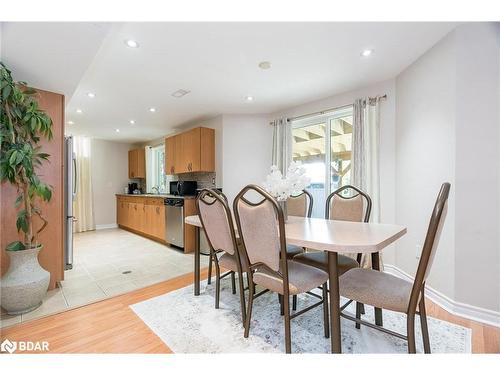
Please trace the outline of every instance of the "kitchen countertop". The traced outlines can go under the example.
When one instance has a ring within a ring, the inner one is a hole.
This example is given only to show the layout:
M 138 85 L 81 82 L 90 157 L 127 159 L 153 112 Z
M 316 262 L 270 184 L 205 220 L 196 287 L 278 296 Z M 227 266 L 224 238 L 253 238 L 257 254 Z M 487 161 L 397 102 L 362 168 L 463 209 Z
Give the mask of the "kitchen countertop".
M 169 194 L 126 194 L 120 193 L 122 194 L 116 194 L 116 196 L 140 197 L 147 198 L 169 198 L 188 199 L 193 199 L 196 197 L 194 196 L 181 196 Z

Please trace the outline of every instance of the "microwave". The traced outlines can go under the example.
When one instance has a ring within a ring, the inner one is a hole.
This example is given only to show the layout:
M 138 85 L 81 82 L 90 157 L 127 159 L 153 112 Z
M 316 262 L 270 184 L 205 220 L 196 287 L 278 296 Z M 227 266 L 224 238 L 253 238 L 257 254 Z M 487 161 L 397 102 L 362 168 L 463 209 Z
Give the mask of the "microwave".
M 170 194 L 174 195 L 183 196 L 195 196 L 197 191 L 197 181 L 171 181 L 170 184 Z

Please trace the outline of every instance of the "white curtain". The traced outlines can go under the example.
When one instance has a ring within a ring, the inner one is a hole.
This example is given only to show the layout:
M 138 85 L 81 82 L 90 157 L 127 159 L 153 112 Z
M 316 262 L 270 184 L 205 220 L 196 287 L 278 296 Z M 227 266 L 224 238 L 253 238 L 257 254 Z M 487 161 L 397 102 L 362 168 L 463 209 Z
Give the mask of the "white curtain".
M 272 123 L 273 129 L 273 138 L 272 161 L 272 165 L 276 165 L 281 172 L 282 172 L 284 176 L 292 159 L 292 133 L 291 124 L 286 117 L 274 120 Z
M 74 143 L 74 151 L 76 155 L 76 192 L 77 190 L 76 198 L 73 203 L 74 215 L 77 221 L 74 224 L 74 232 L 82 232 L 96 229 L 95 228 L 95 224 L 93 210 L 93 196 L 91 170 L 91 142 L 90 138 L 81 136 L 75 136 L 73 141 Z
M 379 109 L 380 97 L 375 98 L 365 98 L 357 99 L 354 104 L 353 121 L 353 130 L 352 163 L 353 167 L 352 174 L 351 183 L 365 192 L 369 195 L 372 201 L 372 208 L 370 217 L 370 221 L 375 223 L 380 222 L 380 186 L 379 165 L 380 113 Z M 371 267 L 371 261 L 370 257 L 364 257 L 362 264 L 365 267 Z

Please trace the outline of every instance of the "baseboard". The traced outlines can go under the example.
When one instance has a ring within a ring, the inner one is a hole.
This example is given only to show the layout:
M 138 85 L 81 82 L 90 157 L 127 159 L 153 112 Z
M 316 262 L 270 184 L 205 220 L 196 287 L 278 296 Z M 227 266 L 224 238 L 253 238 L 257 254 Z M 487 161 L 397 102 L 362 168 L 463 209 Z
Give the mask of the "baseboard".
M 500 312 L 486 309 L 455 301 L 429 286 L 426 286 L 425 292 L 427 297 L 435 303 L 450 313 L 461 317 L 479 322 L 498 327 L 500 327 Z M 393 265 L 384 264 L 384 271 L 388 273 L 406 280 L 413 282 L 413 277 L 399 268 Z
M 107 229 L 118 228 L 118 225 L 115 223 L 111 223 L 113 224 L 104 224 L 96 225 L 95 228 L 97 230 Z

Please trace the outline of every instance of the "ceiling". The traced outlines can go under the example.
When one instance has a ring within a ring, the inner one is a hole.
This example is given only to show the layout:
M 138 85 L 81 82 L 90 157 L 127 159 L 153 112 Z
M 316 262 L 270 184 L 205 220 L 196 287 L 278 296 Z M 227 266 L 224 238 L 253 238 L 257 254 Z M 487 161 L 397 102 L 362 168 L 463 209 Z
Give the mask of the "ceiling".
M 131 142 L 151 140 L 172 132 L 174 128 L 186 123 L 209 118 L 224 113 L 271 113 L 296 105 L 330 96 L 394 77 L 457 25 L 453 23 L 113 23 L 3 23 L 1 44 L 2 60 L 13 70 L 15 79 L 25 80 L 32 86 L 66 94 L 66 119 L 75 123 L 66 127 L 69 133 L 92 135 L 98 138 Z M 170 95 L 178 89 L 189 90 L 189 94 L 180 99 Z M 124 42 L 127 38 L 139 42 L 139 48 L 128 48 Z M 365 49 L 374 49 L 372 56 L 363 59 L 359 53 Z M 263 70 L 258 67 L 260 61 L 271 61 L 271 69 Z M 95 93 L 95 99 L 88 98 L 87 92 Z M 251 102 L 246 101 L 247 95 L 255 99 Z M 156 113 L 149 112 L 150 107 L 156 108 Z

